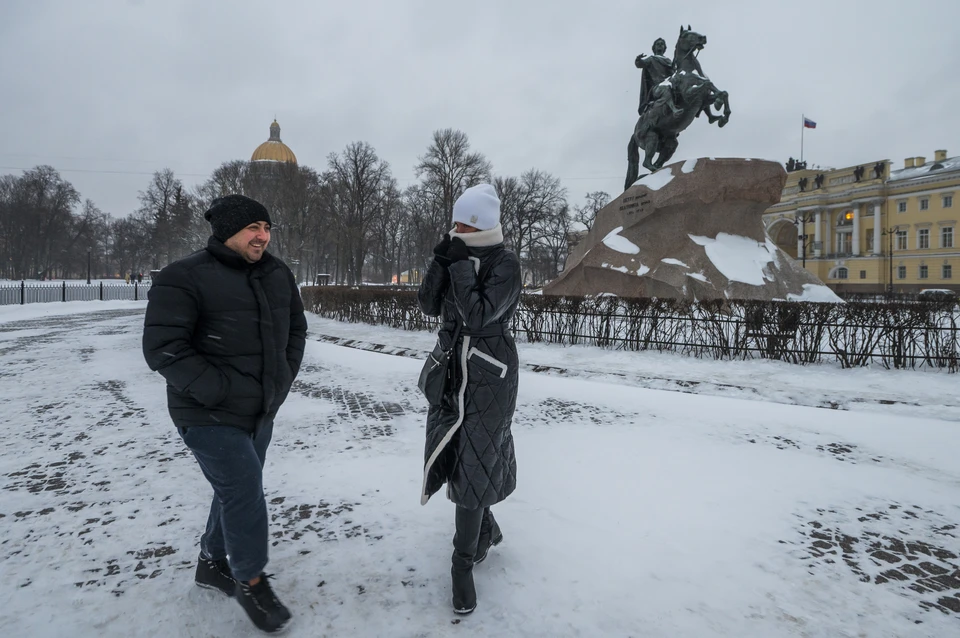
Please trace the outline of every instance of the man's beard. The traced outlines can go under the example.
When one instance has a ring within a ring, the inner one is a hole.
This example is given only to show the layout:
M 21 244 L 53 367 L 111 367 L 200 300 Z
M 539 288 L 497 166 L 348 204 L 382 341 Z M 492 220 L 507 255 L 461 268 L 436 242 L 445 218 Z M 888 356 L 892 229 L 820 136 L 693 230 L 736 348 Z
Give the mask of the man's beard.
M 248 247 L 247 255 L 250 261 L 257 261 L 262 257 L 266 249 L 267 243 L 259 245 L 249 244 Z

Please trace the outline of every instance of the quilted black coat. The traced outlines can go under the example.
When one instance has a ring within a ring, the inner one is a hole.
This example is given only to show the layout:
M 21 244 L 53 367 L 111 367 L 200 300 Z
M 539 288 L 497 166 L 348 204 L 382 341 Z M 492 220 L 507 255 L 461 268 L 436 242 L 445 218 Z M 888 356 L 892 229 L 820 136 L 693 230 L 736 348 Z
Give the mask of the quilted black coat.
M 424 314 L 441 317 L 443 321 L 438 338 L 444 348 L 448 348 L 458 323 L 463 325 L 453 356 L 457 373 L 440 405 L 431 407 L 427 416 L 424 477 L 421 502 L 425 503 L 446 481 L 448 496 L 457 505 L 470 509 L 490 506 L 505 499 L 516 488 L 516 460 L 511 425 L 518 390 L 518 361 L 516 345 L 510 330 L 521 292 L 521 270 L 517 256 L 500 245 L 470 249 L 470 261 L 457 261 L 446 268 L 435 260 L 429 268 L 419 290 L 419 304 Z
M 142 345 L 147 364 L 167 380 L 168 409 L 176 426 L 228 425 L 252 432 L 261 424 L 274 417 L 286 397 L 299 370 L 305 345 L 306 323 L 301 298 L 292 273 L 285 264 L 268 253 L 252 265 L 212 236 L 206 249 L 166 266 L 155 278 L 148 295 Z

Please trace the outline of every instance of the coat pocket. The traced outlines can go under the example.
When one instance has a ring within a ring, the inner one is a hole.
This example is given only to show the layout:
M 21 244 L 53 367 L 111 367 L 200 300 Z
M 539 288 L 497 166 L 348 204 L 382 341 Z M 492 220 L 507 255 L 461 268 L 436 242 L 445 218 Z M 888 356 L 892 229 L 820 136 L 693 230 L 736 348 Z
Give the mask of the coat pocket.
M 501 379 L 505 378 L 508 369 L 508 365 L 500 361 L 494 357 L 483 352 L 475 347 L 471 347 L 468 352 L 467 361 L 472 359 L 481 366 L 498 375 Z
M 185 389 L 186 393 L 208 410 L 221 404 L 228 398 L 231 387 L 230 380 L 218 366 L 210 364 L 206 370 Z
M 449 379 L 449 369 L 451 353 L 444 350 L 438 340 L 438 342 L 433 351 L 429 355 L 422 368 L 418 382 L 418 386 L 430 405 L 438 405 L 442 402 L 443 396 L 446 392 Z

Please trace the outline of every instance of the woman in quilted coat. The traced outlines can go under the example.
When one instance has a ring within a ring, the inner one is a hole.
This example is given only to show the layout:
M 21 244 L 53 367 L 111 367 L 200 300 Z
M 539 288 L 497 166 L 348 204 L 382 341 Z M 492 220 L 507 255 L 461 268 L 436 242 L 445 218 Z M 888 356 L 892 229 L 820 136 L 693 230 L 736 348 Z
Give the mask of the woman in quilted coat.
M 454 229 L 434 248 L 435 256 L 419 289 L 419 305 L 425 314 L 443 319 L 438 336 L 439 346 L 446 351 L 456 337 L 450 364 L 453 373 L 438 404 L 430 406 L 427 419 L 424 475 L 421 499 L 422 505 L 446 483 L 448 496 L 456 505 L 452 582 L 454 612 L 470 614 L 477 606 L 472 567 L 484 559 L 490 547 L 497 544 L 504 538 L 489 508 L 510 496 L 516 485 L 516 462 L 511 425 L 518 389 L 518 356 L 510 328 L 521 292 L 521 271 L 517 255 L 503 246 L 499 199 L 492 185 L 482 184 L 467 189 L 453 206 Z

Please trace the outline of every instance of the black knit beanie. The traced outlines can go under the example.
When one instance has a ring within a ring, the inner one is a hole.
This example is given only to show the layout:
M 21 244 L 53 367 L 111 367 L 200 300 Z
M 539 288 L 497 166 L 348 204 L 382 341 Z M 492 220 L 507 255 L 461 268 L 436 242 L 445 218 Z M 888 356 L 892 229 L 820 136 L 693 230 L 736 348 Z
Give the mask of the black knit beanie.
M 235 194 L 215 199 L 204 215 L 205 219 L 210 222 L 214 236 L 222 242 L 225 241 L 250 224 L 263 221 L 271 224 L 269 213 L 263 205 L 255 200 L 239 194 Z

